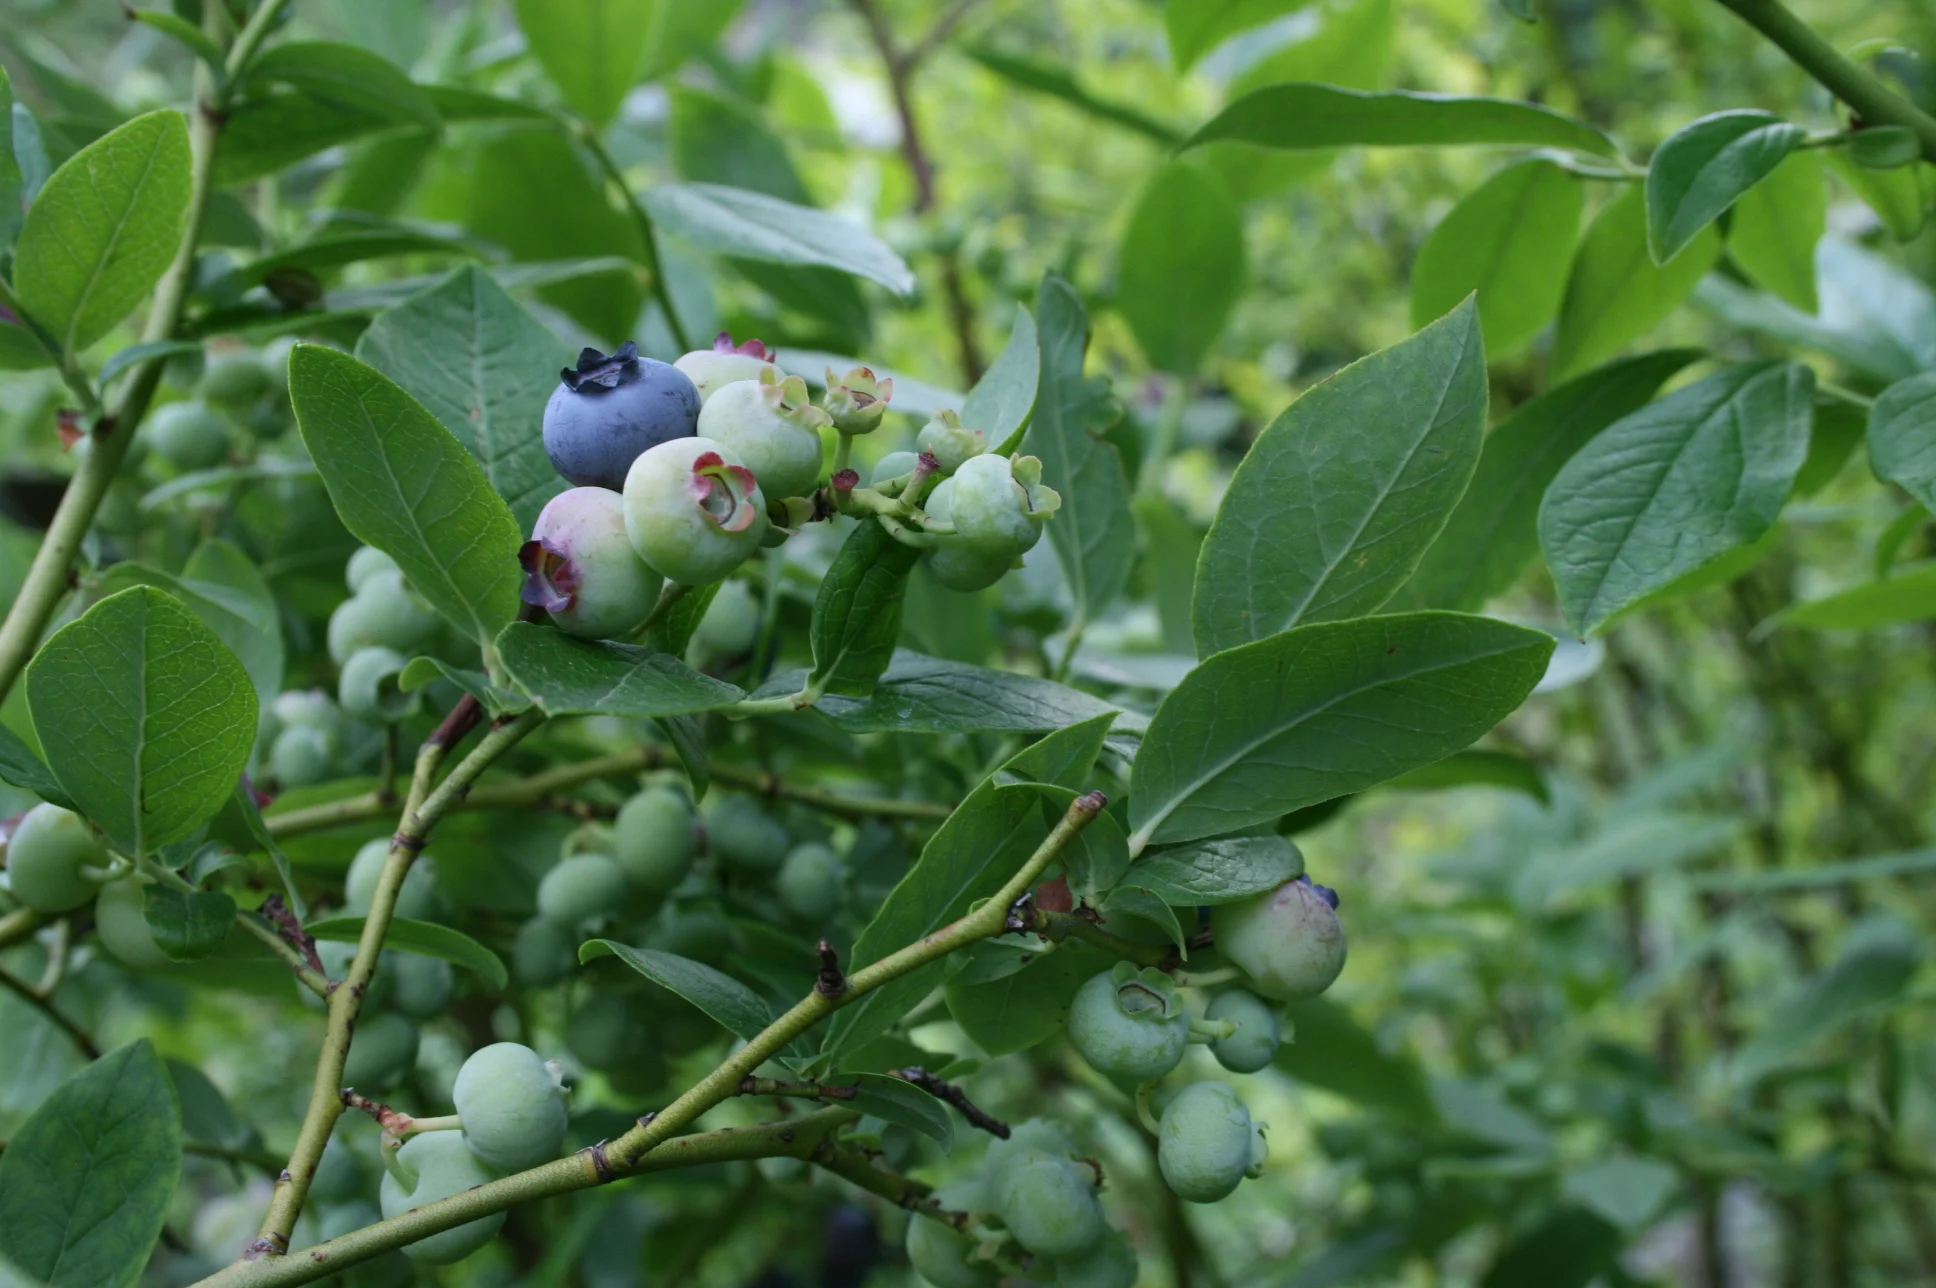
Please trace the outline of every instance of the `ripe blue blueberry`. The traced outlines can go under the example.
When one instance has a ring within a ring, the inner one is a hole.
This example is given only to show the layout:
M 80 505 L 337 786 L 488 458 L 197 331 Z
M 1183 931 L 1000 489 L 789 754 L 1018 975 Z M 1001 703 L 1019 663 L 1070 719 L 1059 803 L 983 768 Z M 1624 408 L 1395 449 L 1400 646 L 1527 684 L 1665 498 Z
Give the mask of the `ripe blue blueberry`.
M 1254 1133 L 1249 1111 L 1237 1093 L 1221 1082 L 1203 1081 L 1182 1089 L 1165 1109 L 1158 1132 L 1158 1164 L 1167 1186 L 1183 1200 L 1199 1203 L 1217 1202 L 1235 1191 L 1252 1164 Z
M 487 1164 L 509 1171 L 527 1169 L 556 1157 L 567 1126 L 566 1094 L 555 1071 L 529 1047 L 502 1041 L 473 1052 L 459 1072 L 451 1093 L 468 1146 Z
M 1300 876 L 1274 889 L 1215 909 L 1212 922 L 1215 943 L 1227 961 L 1246 973 L 1258 994 L 1284 1001 L 1308 999 L 1325 991 L 1342 971 L 1346 957 L 1346 939 L 1331 891 Z
M 773 372 L 763 372 L 757 380 L 742 380 L 721 387 L 708 398 L 698 418 L 698 435 L 720 443 L 752 472 L 763 494 L 771 499 L 804 496 L 819 482 L 823 457 L 821 429 L 832 423 L 827 413 L 811 404 L 804 380 L 796 375 L 778 379 Z
M 1239 1027 L 1230 1037 L 1215 1040 L 1211 1045 L 1212 1055 L 1228 1070 L 1243 1073 L 1257 1072 L 1270 1064 L 1280 1044 L 1280 1026 L 1276 1013 L 1258 997 L 1244 989 L 1230 989 L 1214 997 L 1207 1010 L 1207 1019 L 1211 1021 L 1230 1020 Z
M 1172 979 L 1152 967 L 1139 970 L 1129 962 L 1121 962 L 1085 982 L 1072 1003 L 1068 1027 L 1068 1037 L 1091 1066 L 1108 1076 L 1136 1083 L 1153 1082 L 1173 1070 L 1182 1058 L 1189 1036 L 1190 1019 Z
M 652 898 L 662 898 L 680 884 L 691 870 L 697 846 L 694 810 L 684 795 L 668 787 L 653 785 L 635 795 L 621 807 L 613 828 L 613 857 L 634 889 Z
M 227 458 L 229 447 L 228 431 L 221 417 L 198 399 L 167 404 L 154 410 L 148 417 L 146 433 L 155 454 L 178 470 L 189 471 L 211 468 Z
M 575 485 L 621 490 L 632 463 L 649 449 L 669 441 L 692 436 L 700 409 L 700 394 L 683 372 L 666 363 L 639 356 L 635 345 L 628 341 L 608 357 L 588 348 L 581 351 L 576 368 L 566 368 L 545 409 L 542 427 L 544 446 L 556 471 Z
M 380 1187 L 381 1211 L 389 1219 L 498 1179 L 498 1173 L 469 1150 L 458 1131 L 433 1131 L 410 1136 L 397 1153 L 398 1170 L 415 1177 L 414 1185 L 406 1188 L 394 1172 L 386 1172 Z M 463 1259 L 491 1240 L 507 1218 L 501 1211 L 405 1245 L 402 1251 L 413 1260 L 432 1265 L 449 1264 Z
M 710 349 L 692 351 L 681 356 L 673 365 L 690 379 L 703 403 L 725 385 L 746 380 L 758 380 L 764 371 L 779 374 L 773 351 L 756 338 L 735 346 L 728 332 L 721 331 Z
M 635 551 L 646 564 L 673 582 L 700 586 L 723 579 L 758 549 L 767 526 L 766 500 L 752 472 L 718 442 L 694 436 L 661 444 L 637 458 L 624 482 L 624 512 L 627 535 Z
M 518 555 L 527 577 L 522 592 L 523 602 L 545 610 L 560 631 L 583 638 L 611 639 L 629 636 L 642 626 L 655 605 L 664 579 L 638 556 L 626 535 L 623 497 L 617 492 L 594 487 L 569 488 L 549 502 L 534 524 L 532 539 L 522 546 Z
M 85 869 L 106 869 L 111 860 L 101 839 L 78 814 L 44 802 L 28 810 L 6 841 L 7 872 L 11 893 L 26 907 L 42 913 L 59 913 L 78 908 L 95 899 L 100 887 L 86 876 Z

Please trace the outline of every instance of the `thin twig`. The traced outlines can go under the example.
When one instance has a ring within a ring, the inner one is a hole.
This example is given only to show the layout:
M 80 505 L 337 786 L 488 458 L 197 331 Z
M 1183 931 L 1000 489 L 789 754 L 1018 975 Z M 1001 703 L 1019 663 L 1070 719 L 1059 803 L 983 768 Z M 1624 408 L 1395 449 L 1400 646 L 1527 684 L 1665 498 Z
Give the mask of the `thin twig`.
M 736 1094 L 742 1096 L 790 1097 L 816 1099 L 851 1100 L 858 1094 L 855 1087 L 826 1085 L 815 1082 L 790 1081 L 750 1076 L 742 1080 Z
M 1007 1123 L 989 1114 L 974 1104 L 961 1088 L 936 1076 L 920 1066 L 911 1066 L 906 1068 L 890 1071 L 890 1075 L 904 1080 L 955 1107 L 972 1126 L 1005 1140 L 1011 1137 L 1011 1129 Z
M 50 996 L 44 996 L 32 986 L 7 971 L 0 969 L 0 985 L 12 991 L 41 1012 L 67 1035 L 86 1058 L 91 1061 L 101 1058 L 101 1050 L 87 1031 L 55 1007 Z

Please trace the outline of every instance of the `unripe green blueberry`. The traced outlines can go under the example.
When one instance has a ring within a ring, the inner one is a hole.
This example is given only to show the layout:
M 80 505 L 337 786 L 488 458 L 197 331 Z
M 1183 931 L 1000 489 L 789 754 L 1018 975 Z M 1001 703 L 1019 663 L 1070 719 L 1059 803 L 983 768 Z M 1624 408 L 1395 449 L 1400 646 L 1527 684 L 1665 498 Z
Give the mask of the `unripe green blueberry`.
M 470 1149 L 490 1166 L 516 1172 L 556 1158 L 567 1126 L 566 1093 L 551 1068 L 528 1046 L 502 1041 L 473 1052 L 459 1072 L 452 1093 L 458 1115 L 463 1121 L 463 1136 Z
M 691 870 L 697 843 L 694 813 L 684 794 L 663 786 L 653 786 L 634 795 L 621 808 L 614 824 L 612 856 L 634 889 L 651 897 L 663 897 L 680 884 Z
M 343 727 L 342 714 L 334 699 L 323 689 L 285 690 L 272 701 L 271 708 L 275 719 L 283 729 L 299 726 L 313 727 L 332 735 L 340 735 Z
M 756 338 L 735 346 L 727 332 L 720 332 L 710 349 L 687 352 L 672 364 L 692 381 L 703 402 L 710 399 L 715 392 L 732 383 L 757 380 L 766 372 L 780 374 L 774 361 L 775 353 Z
M 332 1277 L 333 1285 L 340 1284 L 342 1288 L 407 1288 L 415 1282 L 415 1274 L 408 1259 L 400 1252 L 388 1252 Z M 381 1220 L 384 1215 L 376 1204 L 360 1200 L 332 1203 L 322 1208 L 317 1221 L 318 1241 L 328 1241 L 367 1227 Z M 254 1208 L 255 1223 L 259 1225 L 261 1206 Z M 253 1238 L 256 1227 L 252 1224 L 248 1233 Z M 313 1182 L 310 1196 L 316 1195 Z
M 196 395 L 209 402 L 233 408 L 244 407 L 255 402 L 270 390 L 270 382 L 261 362 L 255 354 L 245 349 L 208 354 L 201 379 L 196 386 Z
M 1211 917 L 1215 944 L 1227 961 L 1247 974 L 1256 991 L 1266 997 L 1287 1001 L 1307 999 L 1324 992 L 1341 973 L 1346 959 L 1346 939 L 1331 892 L 1301 876 L 1267 892 L 1215 908 Z
M 1114 1230 L 1107 1230 L 1095 1245 L 1080 1255 L 1055 1262 L 1053 1283 L 1054 1288 L 1135 1288 L 1140 1273 L 1136 1255 L 1126 1239 Z
M 402 575 L 399 567 L 391 556 L 376 547 L 360 546 L 347 561 L 345 572 L 346 583 L 353 596 L 361 591 L 364 585 L 380 574 L 391 573 Z
M 1105 1228 L 1091 1170 L 1069 1159 L 1040 1155 L 1027 1158 L 1004 1168 L 999 1181 L 990 1181 L 997 1212 L 1008 1230 L 1024 1248 L 1038 1256 L 1054 1258 L 1074 1257 L 1095 1245 Z
M 346 978 L 357 948 L 356 943 L 330 940 L 318 942 L 316 947 L 326 978 L 337 983 Z M 384 953 L 379 957 L 377 967 L 365 988 L 362 1006 L 366 1013 L 388 1005 L 393 985 L 392 953 Z M 305 1006 L 320 1013 L 326 1010 L 326 1002 L 305 987 L 297 985 L 297 995 Z
M 822 406 L 837 432 L 846 436 L 865 435 L 877 429 L 890 405 L 893 389 L 893 379 L 879 379 L 869 367 L 857 366 L 842 376 L 835 373 L 831 367 L 826 368 Z
M 381 1209 L 388 1219 L 498 1179 L 498 1173 L 471 1152 L 458 1131 L 434 1131 L 415 1135 L 406 1140 L 398 1154 L 398 1163 L 417 1177 L 414 1188 L 406 1190 L 393 1173 L 386 1172 L 380 1188 Z M 404 1246 L 403 1252 L 413 1260 L 432 1265 L 449 1264 L 461 1260 L 487 1243 L 505 1222 L 505 1213 L 497 1212 Z
M 1026 552 L 1038 542 L 1044 524 L 1060 505 L 1060 495 L 1040 483 L 1041 465 L 1037 458 L 982 455 L 963 463 L 948 482 L 952 487 L 948 513 L 957 535 L 991 555 L 1004 554 L 1012 559 Z
M 1081 986 L 1071 1006 L 1067 1035 L 1090 1065 L 1106 1075 L 1134 1083 L 1154 1082 L 1173 1070 L 1181 1059 L 1189 1037 L 1190 1019 L 1172 980 L 1154 967 L 1139 970 L 1128 962 L 1119 962 L 1110 970 L 1099 973 Z
M 381 837 L 367 842 L 359 848 L 345 876 L 344 891 L 345 909 L 348 913 L 361 916 L 369 912 L 391 845 L 389 837 Z M 437 871 L 435 859 L 427 852 L 418 855 L 411 865 L 398 892 L 393 915 L 405 919 L 422 920 L 433 918 L 438 906 Z
M 410 656 L 428 647 L 440 633 L 440 618 L 411 591 L 400 572 L 378 570 L 366 575 L 356 593 L 332 612 L 328 632 L 329 656 L 340 666 L 358 649 L 382 646 Z
M 1241 1073 L 1255 1073 L 1271 1064 L 1281 1040 L 1278 1016 L 1266 1003 L 1246 990 L 1233 989 L 1221 993 L 1213 999 L 1207 1010 L 1207 1019 L 1213 1021 L 1230 1020 L 1240 1026 L 1232 1036 L 1214 1041 L 1211 1045 L 1212 1054 L 1226 1069 Z
M 979 591 L 995 584 L 1014 567 L 1014 556 L 992 555 L 964 541 L 944 537 L 941 544 L 928 552 L 926 558 L 929 569 L 940 583 L 947 588 L 965 593 Z
M 229 450 L 228 431 L 220 416 L 198 399 L 165 404 L 151 412 L 147 420 L 146 433 L 155 454 L 178 470 L 189 471 L 211 468 L 225 460 Z
M 414 715 L 421 706 L 422 690 L 403 690 L 400 686 L 401 675 L 410 659 L 390 648 L 374 647 L 357 650 L 343 665 L 339 680 L 338 697 L 343 710 L 353 718 L 374 724 L 399 724 Z
M 672 582 L 700 586 L 723 579 L 758 549 L 767 525 L 766 500 L 754 475 L 725 446 L 701 436 L 669 440 L 641 454 L 629 469 L 623 491 L 626 532 L 635 551 L 644 562 Z
M 990 1142 L 984 1160 L 984 1176 L 989 1193 L 981 1196 L 982 1204 L 993 1207 L 992 1195 L 1009 1168 L 1035 1157 L 1044 1156 L 1067 1160 L 1076 1157 L 1077 1151 L 1074 1143 L 1057 1125 L 1041 1119 L 1030 1119 L 1013 1126 L 1009 1137 Z
M 446 1012 L 454 995 L 455 985 L 454 971 L 450 963 L 444 960 L 401 951 L 394 960 L 394 1005 L 401 1014 L 411 1019 L 423 1021 L 437 1018 Z
M 782 906 L 800 921 L 817 922 L 830 916 L 844 903 L 846 868 L 842 859 L 831 847 L 819 842 L 807 842 L 792 849 L 787 855 L 775 880 L 775 891 Z
M 379 1092 L 387 1089 L 415 1068 L 419 1047 L 419 1028 L 412 1021 L 392 1011 L 369 1012 L 367 998 L 365 1008 L 359 1017 L 343 1072 L 344 1085 L 370 1092 Z
M 1247 1107 L 1235 1091 L 1221 1082 L 1205 1081 L 1192 1084 L 1176 1094 L 1164 1111 L 1158 1133 L 1158 1165 L 1166 1183 L 1177 1196 L 1189 1202 L 1213 1203 L 1236 1190 L 1251 1165 L 1253 1145 L 1252 1123 Z
M 877 485 L 887 480 L 910 474 L 918 464 L 918 453 L 910 451 L 894 451 L 886 454 L 877 462 L 870 475 L 870 484 Z
M 595 486 L 569 489 L 550 500 L 534 524 L 532 539 L 520 547 L 519 558 L 527 577 L 521 592 L 524 603 L 543 609 L 562 632 L 582 638 L 612 639 L 630 636 L 643 625 L 657 601 L 664 579 L 638 556 L 626 534 L 623 498 L 619 493 Z
M 268 761 L 270 772 L 282 788 L 305 787 L 326 781 L 335 773 L 337 742 L 334 735 L 315 726 L 297 725 L 282 729 L 271 746 Z
M 155 970 L 169 965 L 171 960 L 158 946 L 145 920 L 145 886 L 131 876 L 102 885 L 95 901 L 95 924 L 97 936 L 108 953 L 127 966 L 144 970 Z
M 59 913 L 78 908 L 94 900 L 101 887 L 84 875 L 84 868 L 104 869 L 112 861 L 101 838 L 79 815 L 49 803 L 40 803 L 27 812 L 6 842 L 7 876 L 12 895 L 28 908 L 41 913 Z
M 916 1216 L 908 1221 L 905 1245 L 909 1262 L 916 1273 L 934 1288 L 993 1288 L 1001 1276 L 990 1262 L 970 1259 L 976 1245 L 973 1239 L 940 1221 Z
M 752 797 L 730 792 L 719 797 L 707 807 L 705 823 L 709 851 L 728 867 L 754 873 L 771 873 L 778 870 L 786 858 L 790 841 L 785 830 Z
M 548 987 L 567 978 L 577 964 L 577 938 L 572 932 L 557 926 L 542 917 L 534 917 L 521 926 L 514 940 L 512 955 L 513 973 L 521 984 L 535 988 Z
M 987 451 L 986 435 L 982 431 L 963 426 L 957 413 L 951 410 L 939 411 L 917 434 L 917 449 L 935 456 L 943 475 L 953 475 L 966 461 Z
M 625 873 L 614 860 L 604 855 L 587 853 L 565 857 L 541 878 L 537 893 L 537 907 L 541 916 L 563 928 L 574 929 L 605 920 L 614 914 L 627 897 Z
M 743 582 L 729 579 L 721 585 L 693 632 L 692 643 L 706 655 L 723 658 L 737 657 L 750 651 L 758 639 L 762 613 L 759 597 Z
M 782 498 L 807 495 L 819 480 L 824 450 L 820 430 L 831 423 L 827 413 L 811 404 L 804 380 L 796 375 L 778 380 L 772 372 L 763 372 L 758 379 L 737 381 L 717 389 L 706 399 L 698 417 L 697 435 L 720 443 L 752 472 L 766 498 Z

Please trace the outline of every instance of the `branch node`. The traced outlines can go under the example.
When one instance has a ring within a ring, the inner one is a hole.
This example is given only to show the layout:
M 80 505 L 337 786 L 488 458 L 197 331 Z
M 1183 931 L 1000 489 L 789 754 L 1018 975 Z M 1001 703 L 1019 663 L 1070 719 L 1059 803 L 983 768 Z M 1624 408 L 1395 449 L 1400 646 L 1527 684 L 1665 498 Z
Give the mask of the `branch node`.
M 588 1155 L 599 1183 L 609 1183 L 617 1178 L 617 1172 L 612 1166 L 607 1153 L 606 1147 L 609 1142 L 603 1139 L 581 1151 Z
M 846 978 L 841 969 L 838 955 L 829 941 L 824 938 L 818 941 L 816 948 L 820 961 L 820 965 L 814 989 L 816 994 L 828 1000 L 836 1000 L 844 995 L 848 987 Z
M 269 1257 L 277 1257 L 285 1255 L 288 1250 L 288 1238 L 279 1232 L 255 1238 L 244 1250 L 243 1259 L 247 1261 L 254 1261 Z

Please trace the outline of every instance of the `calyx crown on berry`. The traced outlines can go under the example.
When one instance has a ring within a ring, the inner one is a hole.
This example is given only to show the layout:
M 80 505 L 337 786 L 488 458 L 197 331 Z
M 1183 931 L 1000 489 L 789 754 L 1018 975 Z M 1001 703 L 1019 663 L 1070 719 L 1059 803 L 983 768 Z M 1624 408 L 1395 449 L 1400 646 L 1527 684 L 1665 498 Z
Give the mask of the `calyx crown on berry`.
M 544 609 L 547 613 L 559 613 L 570 607 L 577 591 L 578 573 L 568 555 L 554 549 L 541 539 L 525 541 L 520 547 L 518 558 L 527 578 L 520 592 L 523 603 Z
M 878 379 L 869 367 L 855 367 L 843 376 L 837 376 L 831 367 L 826 368 L 824 407 L 837 431 L 848 436 L 871 433 L 881 422 L 892 396 L 893 379 Z
M 987 451 L 987 438 L 982 431 L 965 427 L 954 410 L 941 410 L 917 434 L 917 444 L 921 450 L 932 454 L 938 462 L 942 473 L 951 475 L 967 461 Z
M 594 393 L 615 388 L 638 371 L 638 352 L 635 342 L 627 341 L 609 355 L 601 354 L 596 348 L 586 347 L 581 350 L 575 368 L 568 367 L 561 370 L 561 381 L 574 392 Z
M 713 352 L 738 354 L 752 357 L 769 363 L 778 361 L 776 351 L 755 337 L 735 346 L 729 332 L 723 330 L 715 336 L 712 346 Z
M 743 466 L 727 464 L 717 452 L 705 452 L 693 461 L 688 491 L 698 508 L 722 531 L 742 532 L 756 522 L 759 514 L 751 499 L 757 485 L 753 473 Z
M 1023 495 L 1027 514 L 1032 518 L 1044 520 L 1058 510 L 1061 504 L 1061 498 L 1058 492 L 1042 483 L 1043 466 L 1039 458 L 1031 456 L 1015 456 L 1011 463 L 1012 476 Z
M 758 379 L 761 399 L 774 414 L 802 428 L 815 430 L 833 423 L 831 416 L 825 411 L 813 405 L 804 379 L 796 374 L 782 377 L 771 367 L 761 370 Z
M 1134 1017 L 1147 1016 L 1152 1019 L 1163 1020 L 1180 1013 L 1183 1004 L 1173 980 L 1161 971 L 1152 967 L 1138 968 L 1128 961 L 1119 961 L 1112 969 L 1111 978 L 1116 990 L 1116 1005 L 1124 1015 Z

